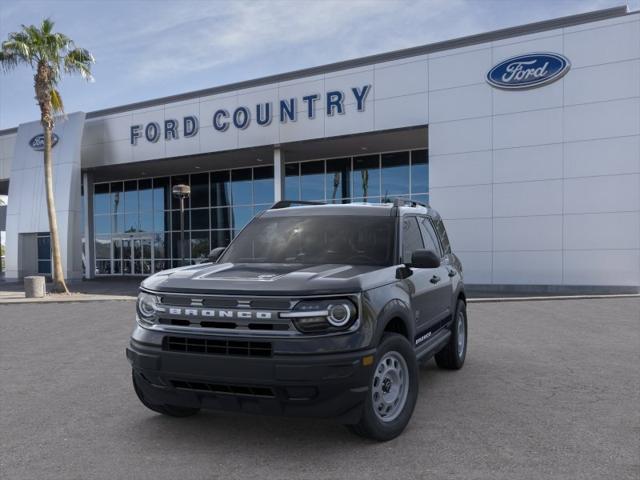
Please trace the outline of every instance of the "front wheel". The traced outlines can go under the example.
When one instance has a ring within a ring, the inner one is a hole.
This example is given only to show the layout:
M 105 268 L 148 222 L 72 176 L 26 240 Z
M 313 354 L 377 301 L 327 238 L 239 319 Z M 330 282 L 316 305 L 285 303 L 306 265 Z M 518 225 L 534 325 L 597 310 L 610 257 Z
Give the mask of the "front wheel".
M 383 338 L 376 355 L 375 367 L 372 371 L 370 382 L 370 390 L 364 404 L 362 417 L 358 424 L 349 426 L 351 431 L 361 436 L 379 441 L 385 441 L 393 439 L 403 431 L 412 416 L 418 393 L 418 369 L 414 351 L 408 340 L 399 334 L 386 334 Z
M 465 301 L 459 300 L 457 306 L 452 327 L 450 339 L 446 346 L 439 352 L 435 356 L 436 363 L 440 368 L 454 370 L 462 368 L 466 357 L 467 347 L 467 331 L 468 333 L 466 306 Z

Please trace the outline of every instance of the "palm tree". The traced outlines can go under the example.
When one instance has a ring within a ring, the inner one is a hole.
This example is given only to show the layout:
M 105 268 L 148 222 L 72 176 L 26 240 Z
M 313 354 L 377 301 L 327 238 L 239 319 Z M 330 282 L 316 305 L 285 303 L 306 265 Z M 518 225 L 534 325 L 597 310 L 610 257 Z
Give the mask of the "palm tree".
M 80 75 L 87 80 L 92 80 L 91 69 L 94 59 L 88 50 L 76 47 L 74 42 L 63 34 L 53 32 L 54 22 L 49 19 L 44 19 L 40 27 L 23 25 L 19 32 L 10 33 L 7 40 L 0 45 L 0 63 L 6 72 L 20 65 L 26 65 L 35 70 L 34 81 L 34 88 L 41 115 L 40 120 L 44 130 L 44 166 L 47 207 L 52 247 L 53 273 L 53 291 L 68 293 L 62 268 L 56 212 L 54 204 L 51 155 L 52 143 L 52 132 L 55 120 L 54 115 L 64 113 L 62 100 L 57 87 L 63 73 Z

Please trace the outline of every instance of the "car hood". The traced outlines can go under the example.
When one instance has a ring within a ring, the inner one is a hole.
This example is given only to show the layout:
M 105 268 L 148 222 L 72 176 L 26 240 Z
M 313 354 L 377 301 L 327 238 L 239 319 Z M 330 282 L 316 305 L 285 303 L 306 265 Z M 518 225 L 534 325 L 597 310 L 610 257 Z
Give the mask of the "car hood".
M 204 263 L 160 272 L 142 281 L 142 288 L 161 292 L 254 295 L 318 295 L 338 293 L 353 293 L 369 289 L 395 280 L 395 267 L 326 264 L 322 265 L 235 263 Z

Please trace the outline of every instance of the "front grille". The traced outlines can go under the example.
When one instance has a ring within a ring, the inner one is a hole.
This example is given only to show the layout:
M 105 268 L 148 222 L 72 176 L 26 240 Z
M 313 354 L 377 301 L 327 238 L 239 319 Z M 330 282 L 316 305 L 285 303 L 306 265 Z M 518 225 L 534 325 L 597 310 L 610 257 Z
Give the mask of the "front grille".
M 257 386 L 247 386 L 220 384 L 213 384 L 197 382 L 177 380 L 172 380 L 171 383 L 174 388 L 207 392 L 222 394 L 245 395 L 274 398 L 275 396 L 273 389 L 269 387 Z
M 203 354 L 258 357 L 270 357 L 272 354 L 272 346 L 270 342 L 243 341 L 220 339 L 200 339 L 184 337 L 169 336 L 164 338 L 163 345 L 164 350 L 189 353 L 199 353 Z

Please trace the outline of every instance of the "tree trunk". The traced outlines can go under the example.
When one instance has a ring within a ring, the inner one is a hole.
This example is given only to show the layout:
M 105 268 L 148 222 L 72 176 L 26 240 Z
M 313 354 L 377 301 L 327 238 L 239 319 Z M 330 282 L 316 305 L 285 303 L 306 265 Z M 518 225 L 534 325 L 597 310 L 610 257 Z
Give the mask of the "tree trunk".
M 57 217 L 55 209 L 55 203 L 53 189 L 53 181 L 51 151 L 51 137 L 52 131 L 51 127 L 45 126 L 44 129 L 45 142 L 44 159 L 45 185 L 46 190 L 47 206 L 51 240 L 53 269 L 53 291 L 60 292 L 69 293 L 68 289 L 66 285 L 63 272 L 59 238 L 58 233 Z
M 45 65 L 40 62 L 35 78 L 35 85 L 36 95 L 41 111 L 41 120 L 44 130 L 44 166 L 45 186 L 47 202 L 47 207 L 52 253 L 52 260 L 53 292 L 69 293 L 68 289 L 66 285 L 63 272 L 57 221 L 53 189 L 52 156 L 52 151 L 53 109 L 51 101 L 51 86 L 50 82 L 51 70 Z

